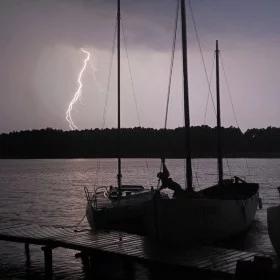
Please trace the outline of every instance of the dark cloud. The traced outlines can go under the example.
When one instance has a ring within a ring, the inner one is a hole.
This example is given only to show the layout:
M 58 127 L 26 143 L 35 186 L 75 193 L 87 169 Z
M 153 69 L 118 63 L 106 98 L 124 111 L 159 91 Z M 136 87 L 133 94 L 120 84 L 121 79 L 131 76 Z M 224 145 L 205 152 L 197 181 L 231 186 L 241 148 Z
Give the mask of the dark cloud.
M 1 32 L 0 43 L 2 48 L 8 47 L 10 43 L 28 44 L 69 44 L 73 45 L 94 44 L 102 48 L 110 48 L 115 23 L 116 9 L 116 0 L 86 0 L 82 1 L 70 0 L 43 0 L 39 1 L 31 0 L 2 0 L 0 4 Z M 280 7 L 279 1 L 246 0 L 246 1 L 212 0 L 191 1 L 202 36 L 218 35 L 224 37 L 237 36 L 245 38 L 249 36 L 253 39 L 266 38 L 275 38 L 280 21 L 279 15 Z M 144 1 L 122 0 L 121 4 L 123 21 L 131 43 L 133 46 L 163 49 L 169 48 L 171 35 L 173 29 L 176 0 L 148 0 Z M 189 12 L 189 23 L 191 24 Z
M 51 126 L 64 127 L 63 117 L 58 118 L 58 112 L 63 112 L 75 83 L 75 77 L 80 60 L 79 50 L 81 46 L 98 49 L 99 59 L 102 63 L 99 78 L 106 81 L 116 19 L 116 0 L 0 0 L 0 81 L 1 87 L 0 120 L 0 131 L 13 129 Z M 269 117 L 269 122 L 276 124 L 276 119 L 278 96 L 278 82 L 276 76 L 278 65 L 275 59 L 279 43 L 280 9 L 280 2 L 276 0 L 235 0 L 193 0 L 192 5 L 204 50 L 208 53 L 212 53 L 215 39 L 219 39 L 223 50 L 228 57 L 230 72 L 234 73 L 234 81 L 237 86 L 237 102 L 242 99 L 241 93 L 244 76 L 251 82 L 248 91 L 250 97 L 256 96 L 259 103 L 264 103 L 263 90 L 268 95 L 266 109 L 270 104 L 274 108 Z M 142 68 L 136 78 L 143 82 L 137 91 L 146 92 L 145 99 L 151 94 L 149 86 L 154 90 L 166 84 L 175 14 L 176 0 L 121 0 L 123 23 L 134 69 Z M 190 9 L 188 9 L 189 44 L 193 57 L 198 57 L 194 33 L 190 15 Z M 259 126 L 249 116 L 245 126 Z M 51 104 L 54 97 L 59 95 L 61 100 L 55 104 Z M 145 82 L 151 75 L 159 79 L 154 81 Z M 199 77 L 196 71 L 190 71 L 190 77 Z M 59 81 L 74 81 L 62 87 Z M 255 80 L 262 81 L 255 90 L 254 85 Z M 245 116 L 249 109 L 241 104 Z M 241 67 L 234 71 L 240 65 L 244 65 L 245 60 L 248 67 Z M 148 75 L 145 69 L 149 69 L 154 72 Z M 194 122 L 201 122 L 195 115 Z M 267 70 L 255 72 L 260 68 Z M 151 120 L 153 113 L 148 112 Z M 162 70 L 163 64 L 167 71 Z M 42 65 L 48 65 L 45 70 Z M 160 126 L 158 121 L 154 126 Z M 154 115 L 159 116 L 158 110 Z M 76 49 L 76 58 L 73 49 Z M 46 54 L 53 58 L 47 58 Z M 253 74 L 262 75 L 257 77 Z M 144 124 L 149 125 L 148 121 Z
M 35 1 L 31 0 L 19 1 L 11 0 L 7 1 L 3 0 L 0 4 L 1 9 L 0 13 L 1 21 L 1 35 L 0 40 L 2 48 L 8 47 L 13 43 L 38 45 L 54 44 L 89 45 L 93 44 L 101 48 L 107 48 L 111 46 L 115 23 L 116 13 L 116 1 L 62 1 L 56 1 L 52 0 L 44 1 Z M 134 45 L 147 45 L 151 47 L 155 45 L 164 47 L 164 41 L 170 36 L 161 36 L 165 33 L 171 30 L 173 14 L 170 10 L 175 9 L 174 1 L 170 0 L 156 1 L 150 5 L 150 1 L 122 1 L 122 15 L 126 30 L 129 34 Z

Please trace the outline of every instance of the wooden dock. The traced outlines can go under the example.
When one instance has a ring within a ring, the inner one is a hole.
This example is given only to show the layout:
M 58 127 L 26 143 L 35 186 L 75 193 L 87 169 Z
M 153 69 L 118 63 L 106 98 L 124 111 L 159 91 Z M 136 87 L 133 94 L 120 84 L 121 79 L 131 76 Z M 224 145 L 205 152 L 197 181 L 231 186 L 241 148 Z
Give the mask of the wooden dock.
M 0 240 L 24 243 L 27 263 L 31 261 L 30 255 L 29 244 L 40 245 L 44 253 L 45 261 L 45 271 L 48 278 L 52 278 L 53 273 L 52 260 L 53 248 L 61 247 L 80 251 L 83 257 L 88 256 L 94 256 L 97 261 L 99 257 L 103 260 L 107 258 L 121 260 L 127 264 L 139 263 L 148 267 L 153 268 L 157 267 L 162 270 L 167 269 L 171 269 L 183 271 L 186 275 L 190 274 L 211 276 L 223 279 L 232 279 L 235 273 L 236 265 L 239 260 L 247 261 L 252 260 L 260 254 L 252 252 L 247 252 L 208 246 L 201 246 L 190 248 L 176 248 L 154 242 L 142 236 L 114 231 L 93 233 L 89 230 L 79 231 L 75 231 L 69 228 L 33 225 L 18 225 L 12 226 L 0 227 Z

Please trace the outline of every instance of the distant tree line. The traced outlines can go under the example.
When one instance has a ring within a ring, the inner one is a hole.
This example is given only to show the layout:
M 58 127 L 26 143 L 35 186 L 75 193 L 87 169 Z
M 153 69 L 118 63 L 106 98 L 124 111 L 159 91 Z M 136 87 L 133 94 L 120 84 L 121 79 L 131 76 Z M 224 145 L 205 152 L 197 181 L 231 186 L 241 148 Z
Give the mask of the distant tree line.
M 46 129 L 15 132 L 0 135 L 0 158 L 94 158 L 116 157 L 120 154 L 123 157 L 152 157 L 183 158 L 185 154 L 184 140 L 185 136 L 183 128 L 169 129 L 168 130 L 137 127 L 133 128 L 122 128 L 119 139 L 117 129 L 100 129 L 76 131 L 65 131 L 48 128 Z M 280 157 L 280 128 L 270 127 L 263 129 L 249 129 L 244 133 L 239 129 L 234 127 L 222 128 L 223 142 L 222 148 L 225 157 Z M 191 135 L 192 157 L 215 157 L 217 148 L 216 129 L 208 126 L 196 126 L 191 128 Z

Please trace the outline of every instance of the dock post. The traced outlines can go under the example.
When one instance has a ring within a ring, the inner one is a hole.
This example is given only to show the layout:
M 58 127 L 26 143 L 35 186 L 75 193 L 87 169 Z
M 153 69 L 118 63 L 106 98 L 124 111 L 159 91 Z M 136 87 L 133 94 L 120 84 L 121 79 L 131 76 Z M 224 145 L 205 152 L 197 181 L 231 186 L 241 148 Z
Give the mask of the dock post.
M 29 243 L 25 243 L 25 249 L 26 263 L 27 266 L 30 266 L 30 252 Z
M 52 279 L 53 270 L 52 267 L 52 248 L 48 246 L 44 246 L 46 247 L 42 247 L 43 252 L 44 250 L 45 267 L 45 271 L 46 279 Z
M 83 251 L 80 252 L 76 254 L 75 253 L 75 258 L 81 258 L 82 267 L 85 273 L 89 273 L 90 269 L 90 262 L 89 257 L 87 253 Z
M 135 279 L 135 269 L 132 261 L 128 260 L 124 260 L 124 264 L 123 267 L 124 271 L 124 275 L 123 278 L 126 279 Z

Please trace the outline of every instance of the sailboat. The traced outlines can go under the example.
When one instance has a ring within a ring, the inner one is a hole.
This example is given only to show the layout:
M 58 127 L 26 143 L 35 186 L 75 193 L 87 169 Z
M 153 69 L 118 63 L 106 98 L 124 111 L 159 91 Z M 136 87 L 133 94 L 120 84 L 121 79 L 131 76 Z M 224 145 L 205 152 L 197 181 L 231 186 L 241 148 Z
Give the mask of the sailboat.
M 188 84 L 187 51 L 186 19 L 185 0 L 180 0 L 183 66 L 185 134 L 186 187 L 184 192 L 179 196 L 172 198 L 163 198 L 159 197 L 152 201 L 146 203 L 145 222 L 146 231 L 149 236 L 156 238 L 160 241 L 175 243 L 193 244 L 193 242 L 199 242 L 210 243 L 230 238 L 248 229 L 254 218 L 259 201 L 259 185 L 256 183 L 248 183 L 237 177 L 225 180 L 223 177 L 223 171 L 221 123 L 220 104 L 219 71 L 219 54 L 218 41 L 216 41 L 216 75 L 217 97 L 217 150 L 218 182 L 216 185 L 209 187 L 197 192 L 193 190 L 192 177 L 191 144 L 190 141 L 190 126 Z
M 90 193 L 86 187 L 85 192 L 87 200 L 86 214 L 88 222 L 93 230 L 104 229 L 112 229 L 123 230 L 129 232 L 139 232 L 143 230 L 142 221 L 144 215 L 142 206 L 144 202 L 152 200 L 155 192 L 153 188 L 147 189 L 140 185 L 126 185 L 122 184 L 122 174 L 121 172 L 122 168 L 121 164 L 122 164 L 120 152 L 120 132 L 121 126 L 120 107 L 121 103 L 120 70 L 120 23 L 121 17 L 120 4 L 120 0 L 117 0 L 117 56 L 118 60 L 117 67 L 117 79 L 118 83 L 117 96 L 118 114 L 117 118 L 118 122 L 118 148 L 119 146 L 118 162 L 117 187 L 109 186 L 103 186 L 97 187 L 93 193 Z

